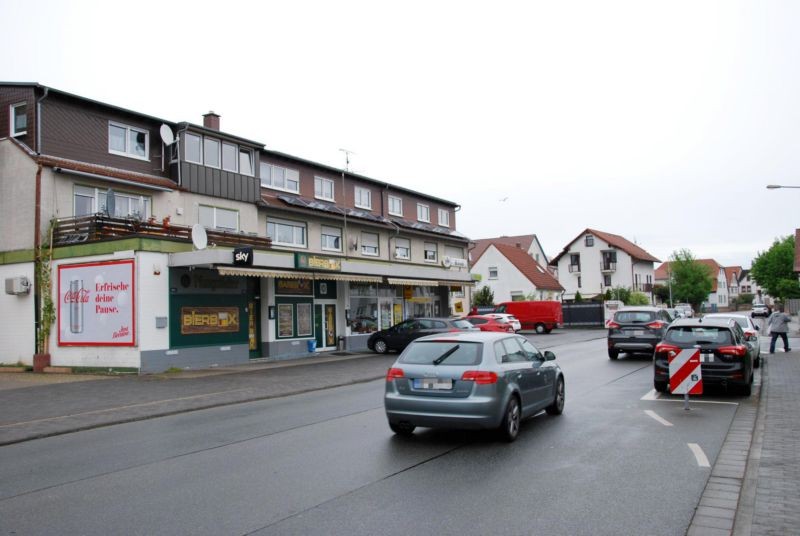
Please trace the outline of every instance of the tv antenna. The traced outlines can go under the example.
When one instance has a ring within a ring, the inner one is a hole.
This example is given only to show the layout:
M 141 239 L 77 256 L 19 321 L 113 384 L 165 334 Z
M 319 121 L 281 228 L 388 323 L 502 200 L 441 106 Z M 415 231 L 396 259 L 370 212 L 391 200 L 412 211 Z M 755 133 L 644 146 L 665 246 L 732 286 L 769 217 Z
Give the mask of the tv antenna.
M 344 152 L 345 156 L 346 163 L 344 171 L 348 172 L 350 171 L 349 167 L 350 161 L 350 155 L 352 155 L 357 154 L 347 149 L 340 148 L 339 151 Z

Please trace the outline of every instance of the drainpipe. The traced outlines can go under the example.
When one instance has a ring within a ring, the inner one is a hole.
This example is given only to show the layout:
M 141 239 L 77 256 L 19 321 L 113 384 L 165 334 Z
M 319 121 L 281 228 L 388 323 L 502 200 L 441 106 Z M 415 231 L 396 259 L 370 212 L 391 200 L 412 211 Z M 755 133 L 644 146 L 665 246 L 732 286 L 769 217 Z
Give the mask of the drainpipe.
M 34 315 L 35 327 L 34 340 L 34 353 L 38 351 L 37 344 L 39 332 L 41 328 L 40 322 L 41 300 L 38 264 L 41 259 L 39 257 L 41 237 L 41 186 L 42 166 L 39 162 L 37 169 L 35 179 L 35 210 L 34 233 L 34 302 L 35 306 Z

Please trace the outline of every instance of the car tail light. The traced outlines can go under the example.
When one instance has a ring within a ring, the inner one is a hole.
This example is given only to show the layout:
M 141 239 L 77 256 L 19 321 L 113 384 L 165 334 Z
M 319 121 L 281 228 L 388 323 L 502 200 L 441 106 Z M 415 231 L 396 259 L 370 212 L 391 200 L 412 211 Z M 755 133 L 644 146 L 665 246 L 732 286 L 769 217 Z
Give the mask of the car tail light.
M 671 352 L 677 354 L 682 350 L 677 346 L 666 343 L 658 343 L 655 348 L 655 353 L 667 353 Z
M 645 326 L 649 328 L 655 330 L 661 329 L 667 325 L 665 322 L 661 321 L 654 321 L 647 324 Z
M 473 381 L 477 384 L 481 385 L 488 384 L 495 384 L 499 378 L 495 372 L 487 371 L 470 370 L 463 373 L 461 380 L 466 381 Z
M 718 351 L 722 354 L 728 355 L 732 355 L 738 357 L 743 357 L 746 355 L 747 351 L 746 347 L 737 345 L 735 346 L 724 346 L 719 348 Z
M 620 328 L 620 324 L 612 320 L 608 320 L 610 321 L 607 321 L 606 326 L 608 329 L 616 329 Z
M 751 331 L 746 331 L 745 334 L 745 340 L 750 341 L 756 340 L 756 333 Z
M 404 377 L 404 371 L 399 368 L 390 368 L 387 373 L 386 381 L 391 381 L 395 379 L 399 379 Z
M 459 332 L 463 330 L 457 329 L 451 329 L 449 330 L 448 331 L 448 332 L 453 333 Z

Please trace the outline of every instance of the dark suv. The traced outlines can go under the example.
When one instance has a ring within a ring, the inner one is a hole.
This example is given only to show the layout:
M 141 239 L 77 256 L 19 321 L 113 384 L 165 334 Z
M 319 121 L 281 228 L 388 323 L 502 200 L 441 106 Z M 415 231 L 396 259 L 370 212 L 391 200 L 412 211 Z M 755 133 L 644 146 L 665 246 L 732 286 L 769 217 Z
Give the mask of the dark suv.
M 421 337 L 438 333 L 455 332 L 466 330 L 479 331 L 479 329 L 473 326 L 469 321 L 457 318 L 412 318 L 399 323 L 387 329 L 375 332 L 369 338 L 367 342 L 368 348 L 378 353 L 384 354 L 389 350 L 401 351 L 414 340 Z
M 734 319 L 700 319 L 682 319 L 673 323 L 667 331 L 662 342 L 657 345 L 654 356 L 654 388 L 660 392 L 667 392 L 669 383 L 669 366 L 668 361 L 670 354 L 676 354 L 685 349 L 698 349 L 700 353 L 702 379 L 703 385 L 718 385 L 746 396 L 750 396 L 753 377 L 753 359 L 751 347 L 747 344 L 745 334 Z
M 607 342 L 609 359 L 617 359 L 620 353 L 645 353 L 652 354 L 656 346 L 661 340 L 672 319 L 665 309 L 655 307 L 637 306 L 619 308 L 614 314 L 613 318 L 606 323 L 608 330 Z

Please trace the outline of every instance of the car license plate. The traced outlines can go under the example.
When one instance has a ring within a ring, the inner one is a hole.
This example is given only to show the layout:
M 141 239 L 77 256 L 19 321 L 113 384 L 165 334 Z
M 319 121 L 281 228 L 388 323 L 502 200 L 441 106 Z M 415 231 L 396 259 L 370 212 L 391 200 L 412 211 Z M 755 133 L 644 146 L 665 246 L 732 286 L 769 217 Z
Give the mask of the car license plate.
M 714 354 L 712 353 L 702 353 L 701 356 L 701 362 L 705 362 L 707 363 L 714 362 Z
M 415 378 L 413 382 L 414 389 L 430 389 L 441 390 L 452 389 L 452 379 L 424 378 Z
M 629 332 L 631 336 L 640 336 L 644 335 L 644 330 L 633 330 Z

